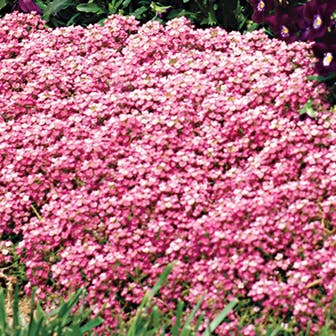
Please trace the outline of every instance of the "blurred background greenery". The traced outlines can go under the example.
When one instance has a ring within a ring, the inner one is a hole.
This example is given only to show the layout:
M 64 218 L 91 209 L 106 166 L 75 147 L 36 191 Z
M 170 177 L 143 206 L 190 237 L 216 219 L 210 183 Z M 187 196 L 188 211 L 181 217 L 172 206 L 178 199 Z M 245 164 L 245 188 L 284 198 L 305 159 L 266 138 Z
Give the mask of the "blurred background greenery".
M 241 31 L 258 28 L 250 19 L 252 14 L 252 7 L 247 0 L 227 0 L 223 1 L 209 0 L 176 0 L 172 1 L 164 0 L 159 0 L 155 1 L 147 0 L 134 1 L 128 0 L 37 0 L 33 1 L 40 7 L 43 13 L 42 16 L 46 21 L 49 26 L 54 27 L 74 25 L 79 25 L 86 26 L 93 23 L 101 22 L 108 16 L 112 14 L 130 15 L 134 16 L 143 23 L 152 20 L 157 20 L 163 23 L 174 18 L 184 16 L 191 20 L 197 28 L 204 27 L 218 26 L 223 27 L 229 31 L 236 30 Z M 19 0 L 0 0 L 0 16 L 19 8 Z M 26 3 L 33 0 L 22 0 Z

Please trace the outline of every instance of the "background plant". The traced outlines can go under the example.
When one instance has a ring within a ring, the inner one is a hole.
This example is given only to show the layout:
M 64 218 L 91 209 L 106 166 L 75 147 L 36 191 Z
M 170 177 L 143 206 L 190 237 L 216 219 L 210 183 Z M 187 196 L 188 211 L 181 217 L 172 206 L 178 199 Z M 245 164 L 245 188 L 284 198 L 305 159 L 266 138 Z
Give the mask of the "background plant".
M 36 4 L 40 7 L 43 13 L 42 17 L 46 20 L 47 24 L 53 27 L 77 24 L 85 26 L 103 20 L 109 15 L 113 14 L 128 15 L 133 15 L 139 20 L 144 23 L 154 19 L 163 23 L 171 19 L 184 16 L 189 19 L 198 27 L 220 26 L 230 30 L 240 30 L 242 31 L 248 27 L 249 20 L 251 13 L 251 8 L 246 0 L 229 0 L 225 1 L 203 0 L 168 1 L 162 0 L 155 1 L 145 0 L 138 1 L 124 0 L 114 0 L 110 1 L 106 0 L 89 1 L 75 0 L 36 0 Z M 10 12 L 15 8 L 20 9 L 19 3 L 12 0 L 1 0 L 0 5 L 0 9 L 3 14 Z

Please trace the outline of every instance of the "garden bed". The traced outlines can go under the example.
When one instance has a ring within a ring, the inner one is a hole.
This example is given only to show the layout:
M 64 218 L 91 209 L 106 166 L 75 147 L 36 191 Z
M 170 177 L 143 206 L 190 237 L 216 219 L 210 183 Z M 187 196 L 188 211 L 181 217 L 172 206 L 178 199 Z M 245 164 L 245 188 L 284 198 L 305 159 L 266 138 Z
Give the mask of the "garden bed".
M 242 34 L 218 28 L 195 30 L 185 18 L 172 20 L 163 26 L 156 22 L 150 22 L 140 27 L 134 18 L 111 16 L 103 25 L 47 29 L 37 16 L 13 13 L 0 20 L 0 112 L 0 228 L 3 247 L 8 246 L 10 254 L 0 256 L 4 265 L 10 264 L 14 250 L 25 269 L 27 295 L 36 285 L 38 298 L 48 301 L 84 286 L 88 290 L 87 301 L 94 313 L 101 313 L 106 322 L 99 332 L 111 333 L 117 328 L 118 318 L 128 319 L 167 264 L 176 261 L 167 285 L 161 289 L 157 303 L 163 311 L 172 312 L 179 297 L 191 308 L 204 295 L 202 308 L 210 319 L 236 297 L 241 304 L 217 330 L 222 335 L 237 331 L 241 315 L 248 316 L 250 325 L 242 327 L 246 335 L 254 334 L 253 325 L 263 325 L 269 314 L 299 330 L 313 320 L 312 332 L 322 325 L 335 292 L 335 198 L 336 184 L 335 111 L 327 104 L 325 85 L 306 79 L 313 74 L 311 44 L 299 42 L 288 45 L 276 39 L 270 40 L 263 31 Z M 299 111 L 309 103 L 317 116 L 300 120 Z

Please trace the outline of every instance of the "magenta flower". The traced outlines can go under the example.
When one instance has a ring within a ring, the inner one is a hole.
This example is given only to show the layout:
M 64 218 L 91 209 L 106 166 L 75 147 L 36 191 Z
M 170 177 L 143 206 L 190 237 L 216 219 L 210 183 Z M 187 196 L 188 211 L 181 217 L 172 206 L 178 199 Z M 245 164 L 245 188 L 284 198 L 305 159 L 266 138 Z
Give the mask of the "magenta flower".
M 274 15 L 269 16 L 265 18 L 265 22 L 268 23 L 275 36 L 287 42 L 294 42 L 297 38 L 297 33 L 299 28 L 297 22 L 296 18 L 297 16 L 297 12 L 296 8 L 287 8 L 285 9 L 281 7 L 277 7 Z
M 319 41 L 314 44 L 313 49 L 315 55 L 319 60 L 314 67 L 316 71 L 323 76 L 326 76 L 336 71 L 336 32 L 329 32 L 323 38 L 319 39 Z
M 301 34 L 300 39 L 304 41 L 311 40 L 323 37 L 331 23 L 331 16 L 333 12 L 336 8 L 336 1 L 332 1 L 312 0 L 306 4 L 298 7 L 299 18 L 303 18 L 299 22 L 299 26 L 301 30 Z
M 262 23 L 266 20 L 265 19 L 270 13 L 274 8 L 274 1 L 270 0 L 250 0 L 250 3 L 253 8 L 252 20 L 258 23 Z
M 42 11 L 38 5 L 32 0 L 18 0 L 18 5 L 20 10 L 25 13 L 34 12 L 35 12 L 41 15 L 42 13 Z

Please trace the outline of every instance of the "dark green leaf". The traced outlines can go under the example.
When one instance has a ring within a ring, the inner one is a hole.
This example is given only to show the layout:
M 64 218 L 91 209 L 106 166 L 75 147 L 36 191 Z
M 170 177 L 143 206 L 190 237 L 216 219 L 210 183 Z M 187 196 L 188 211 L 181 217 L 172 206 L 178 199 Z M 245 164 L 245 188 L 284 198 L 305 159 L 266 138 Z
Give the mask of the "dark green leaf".
M 169 10 L 167 17 L 168 19 L 172 19 L 184 16 L 189 19 L 192 20 L 196 19 L 198 14 L 190 12 L 185 10 L 186 9 L 175 9 L 170 11 Z
M 134 15 L 137 19 L 140 19 L 142 14 L 144 14 L 148 9 L 145 7 L 141 7 L 135 10 L 135 11 L 130 14 Z
M 50 17 L 55 15 L 60 11 L 73 5 L 73 1 L 71 0 L 54 0 L 47 6 L 43 14 L 43 19 L 47 21 L 49 21 Z
M 1 335 L 6 335 L 6 331 L 8 326 L 7 321 L 7 316 L 5 306 L 5 304 L 4 291 L 2 287 L 0 290 L 0 329 Z
M 81 14 L 79 13 L 75 13 L 77 14 L 74 14 L 66 24 L 66 26 L 68 26 L 73 25 L 78 17 L 80 17 Z
M 175 315 L 176 317 L 175 323 L 172 329 L 172 336 L 178 336 L 178 334 L 181 322 L 183 312 L 184 304 L 182 301 L 178 300 L 176 311 Z
M 173 267 L 174 263 L 170 263 L 165 269 L 159 278 L 159 279 L 150 292 L 149 295 L 150 298 L 154 297 L 159 290 L 166 281 Z
M 89 3 L 85 4 L 80 4 L 76 6 L 76 9 L 81 12 L 89 13 L 93 13 L 98 15 L 107 13 L 105 10 L 96 4 L 92 3 Z
M 320 82 L 325 82 L 332 79 L 336 78 L 336 73 L 334 73 L 330 74 L 330 75 L 326 77 L 322 76 L 313 76 L 315 75 L 309 76 L 306 78 L 309 80 L 316 80 Z
M 20 332 L 19 317 L 19 302 L 18 287 L 16 287 L 15 290 L 14 294 L 13 307 L 13 326 L 16 332 Z M 16 333 L 16 335 L 20 335 L 17 333 Z

